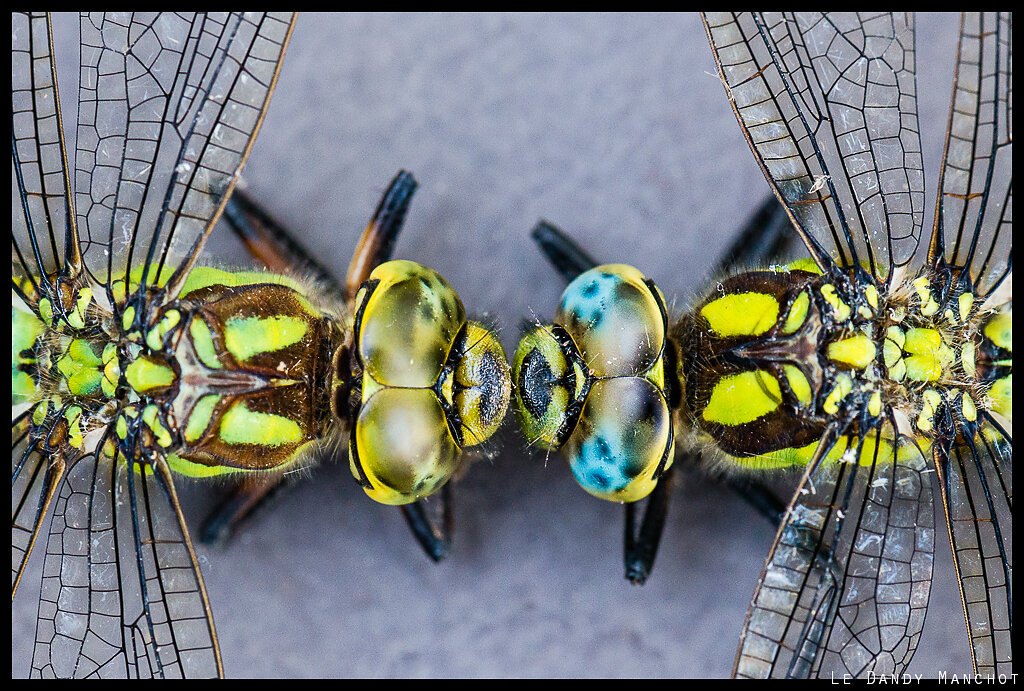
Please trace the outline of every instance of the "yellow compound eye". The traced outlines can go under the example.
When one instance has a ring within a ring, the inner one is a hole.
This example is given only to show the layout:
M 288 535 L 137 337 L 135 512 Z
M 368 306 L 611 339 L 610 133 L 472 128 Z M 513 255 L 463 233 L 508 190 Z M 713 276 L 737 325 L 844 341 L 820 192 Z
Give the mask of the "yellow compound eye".
M 433 270 L 411 261 L 397 260 L 381 264 L 371 273 L 367 284 L 377 281 L 362 311 L 358 340 L 361 358 L 367 371 L 376 381 L 387 386 L 412 387 L 430 387 L 437 381 L 456 336 L 466 321 L 465 310 L 457 294 L 442 276 Z
M 436 272 L 412 261 L 389 261 L 375 268 L 356 297 L 356 341 L 362 366 L 362 401 L 350 439 L 350 468 L 372 499 L 385 504 L 407 504 L 434 493 L 452 477 L 463 448 L 483 442 L 497 430 L 507 409 L 511 387 L 507 362 L 496 335 L 481 324 L 467 321 L 462 303 L 452 287 Z
M 509 369 L 503 349 L 495 334 L 484 326 L 476 322 L 468 322 L 464 334 L 456 345 L 460 351 L 453 353 L 455 361 L 453 402 L 458 411 L 462 426 L 463 446 L 472 446 L 485 441 L 497 430 L 506 412 L 511 392 Z
M 379 390 L 363 403 L 351 441 L 350 458 L 353 475 L 359 476 L 352 453 L 357 456 L 360 467 L 372 487 L 365 490 L 372 499 L 384 504 L 397 505 L 410 503 L 433 493 L 448 481 L 458 466 L 459 450 L 449 431 L 445 415 L 435 393 L 429 389 L 407 389 L 386 388 Z
M 520 341 L 513 362 L 513 380 L 516 384 L 515 391 L 516 413 L 525 436 L 532 444 L 549 447 L 557 446 L 556 438 L 567 418 L 569 406 L 580 396 L 586 385 L 586 375 L 576 358 L 570 357 L 571 339 L 561 327 L 537 326 L 530 330 Z
M 642 273 L 631 266 L 619 264 L 600 265 L 581 274 L 566 287 L 555 319 L 556 323 L 563 325 L 578 346 L 585 362 L 595 377 L 627 376 L 640 374 L 650 369 L 661 355 L 665 339 L 666 319 L 660 303 Z
M 672 433 L 669 407 L 662 394 L 650 381 L 636 377 L 623 377 L 594 382 L 575 430 L 563 447 L 563 452 L 577 481 L 589 493 L 600 498 L 615 501 L 632 502 L 647 496 L 656 484 L 655 474 L 667 453 L 671 455 Z M 666 460 L 666 467 L 672 460 L 670 455 Z

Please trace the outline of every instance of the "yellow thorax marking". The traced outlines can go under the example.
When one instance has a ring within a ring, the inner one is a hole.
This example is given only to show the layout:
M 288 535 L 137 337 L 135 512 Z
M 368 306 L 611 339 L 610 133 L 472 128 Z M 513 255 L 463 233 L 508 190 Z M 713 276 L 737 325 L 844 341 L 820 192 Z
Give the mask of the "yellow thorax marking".
M 865 334 L 858 334 L 851 337 L 830 343 L 827 347 L 827 355 L 829 359 L 838 362 L 844 363 L 855 369 L 862 370 L 874 362 L 877 351 L 875 344 Z
M 715 384 L 708 402 L 702 414 L 706 421 L 732 426 L 751 422 L 777 409 L 781 401 L 781 394 L 779 385 L 775 378 L 767 372 L 759 370 L 753 370 L 723 377 Z
M 719 336 L 727 337 L 734 336 L 755 336 L 766 332 L 777 322 L 779 314 L 779 303 L 773 296 L 754 292 L 728 294 L 710 302 L 701 309 L 701 314 L 708 322 L 712 330 Z

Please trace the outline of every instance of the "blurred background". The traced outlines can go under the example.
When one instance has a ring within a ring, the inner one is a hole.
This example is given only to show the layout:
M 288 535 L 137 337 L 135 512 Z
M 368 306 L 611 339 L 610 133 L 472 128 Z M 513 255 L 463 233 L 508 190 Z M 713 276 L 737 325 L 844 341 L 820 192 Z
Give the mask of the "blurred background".
M 768 190 L 726 99 L 699 16 L 693 15 L 305 15 L 299 18 L 270 109 L 244 174 L 247 191 L 294 231 L 313 254 L 343 277 L 352 249 L 387 184 L 399 169 L 411 170 L 421 183 L 395 254 L 438 269 L 460 293 L 469 312 L 498 323 L 506 352 L 512 355 L 524 319 L 551 318 L 563 286 L 532 244 L 527 233 L 540 217 L 555 222 L 583 243 L 597 260 L 633 263 L 657 282 L 677 311 L 708 289 L 708 270 Z M 546 458 L 527 449 L 511 416 L 499 439 L 500 455 L 477 462 L 456 488 L 454 549 L 448 560 L 436 566 L 423 555 L 396 509 L 374 504 L 352 480 L 346 463 L 327 458 L 224 548 L 198 548 L 228 676 L 663 676 L 720 677 L 730 674 L 747 606 L 776 530 L 727 489 L 693 472 L 679 478 L 654 573 L 644 587 L 632 587 L 622 576 L 622 508 L 587 496 L 574 482 L 560 457 Z M 934 193 L 949 102 L 958 18 L 927 14 L 918 19 L 918 92 L 930 201 Z M 969 649 L 945 533 L 940 529 L 931 607 L 911 673 L 971 672 Z M 22 585 L 12 621 L 12 675 L 26 676 L 31 654 L 39 564 Z M 207 262 L 242 267 L 248 261 L 225 229 L 217 229 Z M 191 525 L 196 525 L 222 489 L 182 484 Z M 72 65 L 77 58 L 74 20 L 57 45 Z M 62 83 L 65 120 L 73 122 L 74 93 Z

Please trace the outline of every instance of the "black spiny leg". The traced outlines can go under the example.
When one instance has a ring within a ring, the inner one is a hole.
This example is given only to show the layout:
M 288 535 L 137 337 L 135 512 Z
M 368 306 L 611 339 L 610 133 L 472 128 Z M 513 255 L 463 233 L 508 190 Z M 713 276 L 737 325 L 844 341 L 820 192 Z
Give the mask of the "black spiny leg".
M 765 199 L 744 226 L 736 240 L 732 243 L 714 269 L 713 274 L 718 275 L 736 271 L 750 265 L 764 264 L 782 258 L 796 236 L 785 208 L 772 196 Z M 542 219 L 531 231 L 531 235 L 549 262 L 568 283 L 581 273 L 597 265 L 596 261 L 560 228 Z
M 403 224 L 414 193 L 418 184 L 412 175 L 406 171 L 399 171 L 396 175 L 383 195 L 369 223 L 357 244 L 348 269 L 346 280 L 347 296 L 353 298 L 361 285 L 378 265 L 389 260 L 393 252 L 395 242 Z
M 563 277 L 566 282 L 571 282 L 580 274 L 596 266 L 597 262 L 592 258 L 574 241 L 559 228 L 545 221 L 541 221 L 531 230 L 531 235 L 543 253 L 558 273 Z
M 781 523 L 785 511 L 787 507 L 787 503 L 783 501 L 770 489 L 756 480 L 727 476 L 721 481 L 751 506 L 774 526 L 778 527 Z
M 451 487 L 450 483 L 443 486 L 440 494 L 441 508 L 441 527 L 437 527 L 434 522 L 427 513 L 427 508 L 422 500 L 400 507 L 401 511 L 414 535 L 426 554 L 436 562 L 445 558 L 450 547 L 454 521 L 451 497 Z
M 265 210 L 243 192 L 236 190 L 225 207 L 224 218 L 230 227 L 240 238 L 252 256 L 270 270 L 279 273 L 286 274 L 312 276 L 317 283 L 322 283 L 339 296 L 344 295 L 343 290 L 331 273 L 316 260 L 297 241 L 287 229 L 280 224 Z
M 635 515 L 638 502 L 625 504 L 624 562 L 626 578 L 635 585 L 642 585 L 651 572 L 666 519 L 671 492 L 673 487 L 674 464 L 663 471 L 655 488 L 647 499 L 647 504 L 639 530 L 635 526 Z
M 712 273 L 715 276 L 725 275 L 754 266 L 764 265 L 783 257 L 796 236 L 792 223 L 784 206 L 773 196 L 769 196 L 761 204 L 746 223 L 736 239 L 723 255 Z
M 261 475 L 241 481 L 231 489 L 205 518 L 199 529 L 199 541 L 205 544 L 220 544 L 229 540 L 241 530 L 247 520 L 258 511 L 267 508 L 280 494 L 283 489 L 292 486 L 279 475 Z

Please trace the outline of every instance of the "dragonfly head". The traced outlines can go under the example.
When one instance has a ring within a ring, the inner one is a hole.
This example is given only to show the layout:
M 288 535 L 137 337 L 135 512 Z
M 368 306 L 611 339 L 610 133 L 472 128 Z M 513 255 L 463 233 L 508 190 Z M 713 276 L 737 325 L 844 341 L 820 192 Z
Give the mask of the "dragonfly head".
M 497 430 L 504 416 L 511 393 L 507 362 L 495 332 L 481 324 L 468 320 L 460 298 L 443 277 L 435 271 L 411 261 L 384 262 L 373 271 L 355 296 L 350 380 L 352 389 L 358 392 L 350 418 L 349 450 L 351 471 L 372 498 L 386 504 L 407 504 L 434 493 L 458 470 L 463 449 L 483 443 Z
M 636 501 L 647 495 L 672 457 L 672 426 L 666 384 L 667 321 L 663 298 L 656 286 L 633 267 L 625 265 L 602 265 L 581 273 L 565 289 L 553 324 L 533 326 L 521 340 L 513 361 L 513 380 L 516 385 L 516 410 L 522 429 L 532 444 L 551 450 L 560 448 L 580 486 L 593 495 L 613 501 Z

